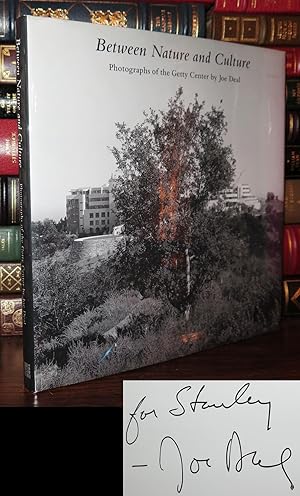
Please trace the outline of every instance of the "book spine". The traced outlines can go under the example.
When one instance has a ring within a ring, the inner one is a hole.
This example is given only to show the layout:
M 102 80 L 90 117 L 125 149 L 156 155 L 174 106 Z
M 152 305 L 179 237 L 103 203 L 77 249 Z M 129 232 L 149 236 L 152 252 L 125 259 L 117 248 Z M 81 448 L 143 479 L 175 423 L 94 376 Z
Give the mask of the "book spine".
M 285 225 L 284 228 L 283 258 L 283 271 L 284 275 L 295 275 L 300 274 L 300 225 Z
M 218 13 L 219 12 L 226 13 L 245 13 L 247 10 L 248 4 L 248 0 L 216 0 L 215 3 L 214 8 L 214 12 Z
M 0 263 L 0 294 L 14 293 L 16 294 L 21 293 L 21 263 Z
M 300 179 L 286 179 L 285 184 L 285 199 L 284 220 L 285 224 L 293 224 L 300 223 Z
M 286 144 L 289 145 L 299 145 L 300 143 L 300 112 L 295 110 L 287 110 L 286 115 Z
M 286 82 L 286 102 L 287 108 L 299 108 L 300 110 L 300 79 L 288 79 Z
M 20 222 L 19 193 L 19 179 L 16 177 L 4 177 L 0 177 L 0 225 L 18 225 Z
M 21 235 L 19 226 L 0 226 L 0 258 L 1 262 L 19 262 L 21 258 Z
M 0 335 L 22 335 L 22 301 L 20 297 L 4 296 L 0 296 Z
M 282 47 L 274 46 L 273 49 L 284 51 L 286 54 L 286 76 L 289 78 L 300 76 L 300 48 L 298 47 Z
M 300 0 L 216 0 L 215 5 L 214 12 L 231 13 L 238 13 L 261 14 L 268 13 L 275 14 L 290 13 L 294 14 L 296 13 L 300 13 Z
M 28 85 L 28 74 L 27 45 L 26 41 L 27 37 L 27 17 L 17 18 L 16 27 L 17 34 L 16 41 L 17 81 L 17 90 L 18 142 L 20 174 L 20 204 L 21 238 L 22 294 L 23 324 L 24 375 L 25 386 L 30 390 L 35 390 L 34 357 L 33 312 L 32 260 L 31 227 L 30 192 L 30 165 L 29 142 L 28 128 L 26 122 L 26 115 L 28 115 L 27 99 Z M 22 45 L 20 39 L 22 33 Z M 21 93 L 22 95 L 22 106 L 21 103 Z
M 247 8 L 246 13 L 270 13 L 274 14 L 289 13 L 300 13 L 300 0 L 247 0 Z
M 295 315 L 296 316 L 300 316 L 300 280 L 299 276 L 294 278 L 288 278 L 283 281 L 283 296 L 284 306 L 283 311 L 284 315 L 291 316 Z
M 168 33 L 188 35 L 196 37 L 204 37 L 206 29 L 205 22 L 205 6 L 203 2 L 122 2 L 115 3 L 111 2 L 64 2 L 60 5 L 58 2 L 27 1 L 25 2 L 19 1 L 19 15 L 35 15 L 87 22 L 155 31 Z
M 17 119 L 4 119 L 1 121 L 0 132 L 0 175 L 18 175 L 18 138 Z
M 27 1 L 18 1 L 18 16 L 27 15 L 31 15 L 56 18 L 67 20 L 73 20 L 98 24 L 102 24 L 114 26 L 125 27 L 140 29 L 145 29 L 145 9 L 142 2 L 111 2 L 107 1 L 71 2 L 63 2 L 63 3 L 43 1 Z
M 300 16 L 276 15 L 248 15 L 234 14 L 224 15 L 214 13 L 208 17 L 207 28 L 210 38 L 223 41 L 260 45 L 273 45 L 296 46 L 300 44 Z
M 0 83 L 16 84 L 16 50 L 15 45 L 0 45 Z
M 12 0 L 1 0 L 0 5 L 0 37 L 1 41 L 14 41 L 15 37 L 15 6 L 16 2 Z
M 11 85 L 1 85 L 0 88 L 0 119 L 5 118 L 16 118 L 16 95 L 15 88 Z
M 285 177 L 288 178 L 300 178 L 300 146 L 294 145 L 296 146 L 286 146 L 285 155 Z

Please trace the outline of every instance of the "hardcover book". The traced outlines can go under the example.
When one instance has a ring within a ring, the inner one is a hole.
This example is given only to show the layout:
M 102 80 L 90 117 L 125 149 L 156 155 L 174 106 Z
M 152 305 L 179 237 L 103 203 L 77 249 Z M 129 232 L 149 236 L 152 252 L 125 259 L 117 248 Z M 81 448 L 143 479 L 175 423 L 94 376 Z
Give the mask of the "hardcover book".
M 285 62 L 283 52 L 184 36 L 28 16 L 18 19 L 17 54 L 18 88 L 19 157 L 21 168 L 21 210 L 23 245 L 23 276 L 25 381 L 28 388 L 37 391 L 83 381 L 166 360 L 275 329 L 281 315 L 281 230 L 283 219 Z

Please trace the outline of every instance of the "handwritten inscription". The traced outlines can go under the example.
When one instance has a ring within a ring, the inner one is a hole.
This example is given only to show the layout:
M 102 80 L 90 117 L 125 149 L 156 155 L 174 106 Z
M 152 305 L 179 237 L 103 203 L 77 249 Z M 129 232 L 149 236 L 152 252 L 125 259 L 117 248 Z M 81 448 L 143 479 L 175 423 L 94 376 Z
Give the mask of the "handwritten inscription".
M 187 448 L 181 436 L 174 434 L 174 429 L 168 428 L 166 432 L 155 439 L 154 456 L 149 464 L 145 458 L 142 463 L 135 463 L 130 466 L 135 469 L 158 470 L 164 473 L 173 488 L 175 494 L 182 493 L 188 478 L 201 478 L 204 473 L 212 473 L 218 471 L 223 467 L 223 472 L 234 475 L 247 471 L 251 466 L 256 471 L 281 474 L 286 483 L 287 489 L 294 490 L 295 484 L 289 469 L 289 465 L 293 457 L 293 452 L 290 446 L 285 445 L 279 449 L 272 448 L 266 453 L 263 446 L 259 446 L 248 436 L 237 427 L 230 430 L 223 440 L 223 444 L 218 446 L 217 455 L 215 451 L 215 446 L 207 443 L 201 444 L 201 434 L 197 437 L 198 441 L 193 450 Z M 251 411 L 258 416 L 259 420 L 264 419 L 261 429 L 271 437 L 272 419 L 272 401 L 267 398 L 260 398 L 251 392 L 251 384 L 247 382 L 231 392 L 231 398 L 227 401 L 219 400 L 213 396 L 207 384 L 197 384 L 197 388 L 189 384 L 179 388 L 167 403 L 154 405 L 153 395 L 143 395 L 136 405 L 128 414 L 125 432 L 125 445 L 132 446 L 137 444 L 151 423 L 153 429 L 158 426 L 162 416 L 173 418 L 173 427 L 176 418 L 182 423 L 182 419 L 190 416 L 197 419 L 201 428 L 201 415 L 209 415 L 209 412 L 215 412 L 213 422 L 217 422 L 216 418 L 222 422 L 222 412 L 231 410 L 240 416 L 245 414 L 251 419 Z M 147 457 L 147 447 L 143 451 L 143 456 Z M 164 425 L 168 426 L 171 423 L 167 421 Z M 215 425 L 211 425 L 212 431 Z

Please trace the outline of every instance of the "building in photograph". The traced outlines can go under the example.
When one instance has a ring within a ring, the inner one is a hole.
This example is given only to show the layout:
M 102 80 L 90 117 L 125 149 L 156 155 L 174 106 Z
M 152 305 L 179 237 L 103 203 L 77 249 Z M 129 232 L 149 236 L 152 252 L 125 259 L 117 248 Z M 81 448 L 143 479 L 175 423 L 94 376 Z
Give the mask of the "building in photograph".
M 117 222 L 113 194 L 112 195 L 113 177 L 108 182 L 108 183 L 100 187 L 91 187 L 72 189 L 66 200 L 66 214 L 68 231 L 74 234 L 111 234 Z
M 251 187 L 247 184 L 240 184 L 225 190 L 222 195 L 226 205 L 228 207 L 234 204 L 239 204 L 244 205 L 248 207 L 252 207 L 256 210 L 261 210 L 261 202 L 256 196 L 251 193 Z

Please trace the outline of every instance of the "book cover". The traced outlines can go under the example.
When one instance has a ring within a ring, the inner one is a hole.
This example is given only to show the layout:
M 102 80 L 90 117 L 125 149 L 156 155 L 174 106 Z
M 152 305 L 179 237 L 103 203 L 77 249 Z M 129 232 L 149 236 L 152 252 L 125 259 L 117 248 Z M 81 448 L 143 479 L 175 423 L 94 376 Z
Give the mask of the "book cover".
M 285 61 L 282 52 L 184 36 L 27 16 L 18 20 L 17 53 L 21 181 L 24 282 L 23 286 L 25 379 L 27 387 L 36 391 L 87 380 L 170 359 L 223 343 L 246 338 L 276 328 L 280 317 L 284 147 Z

